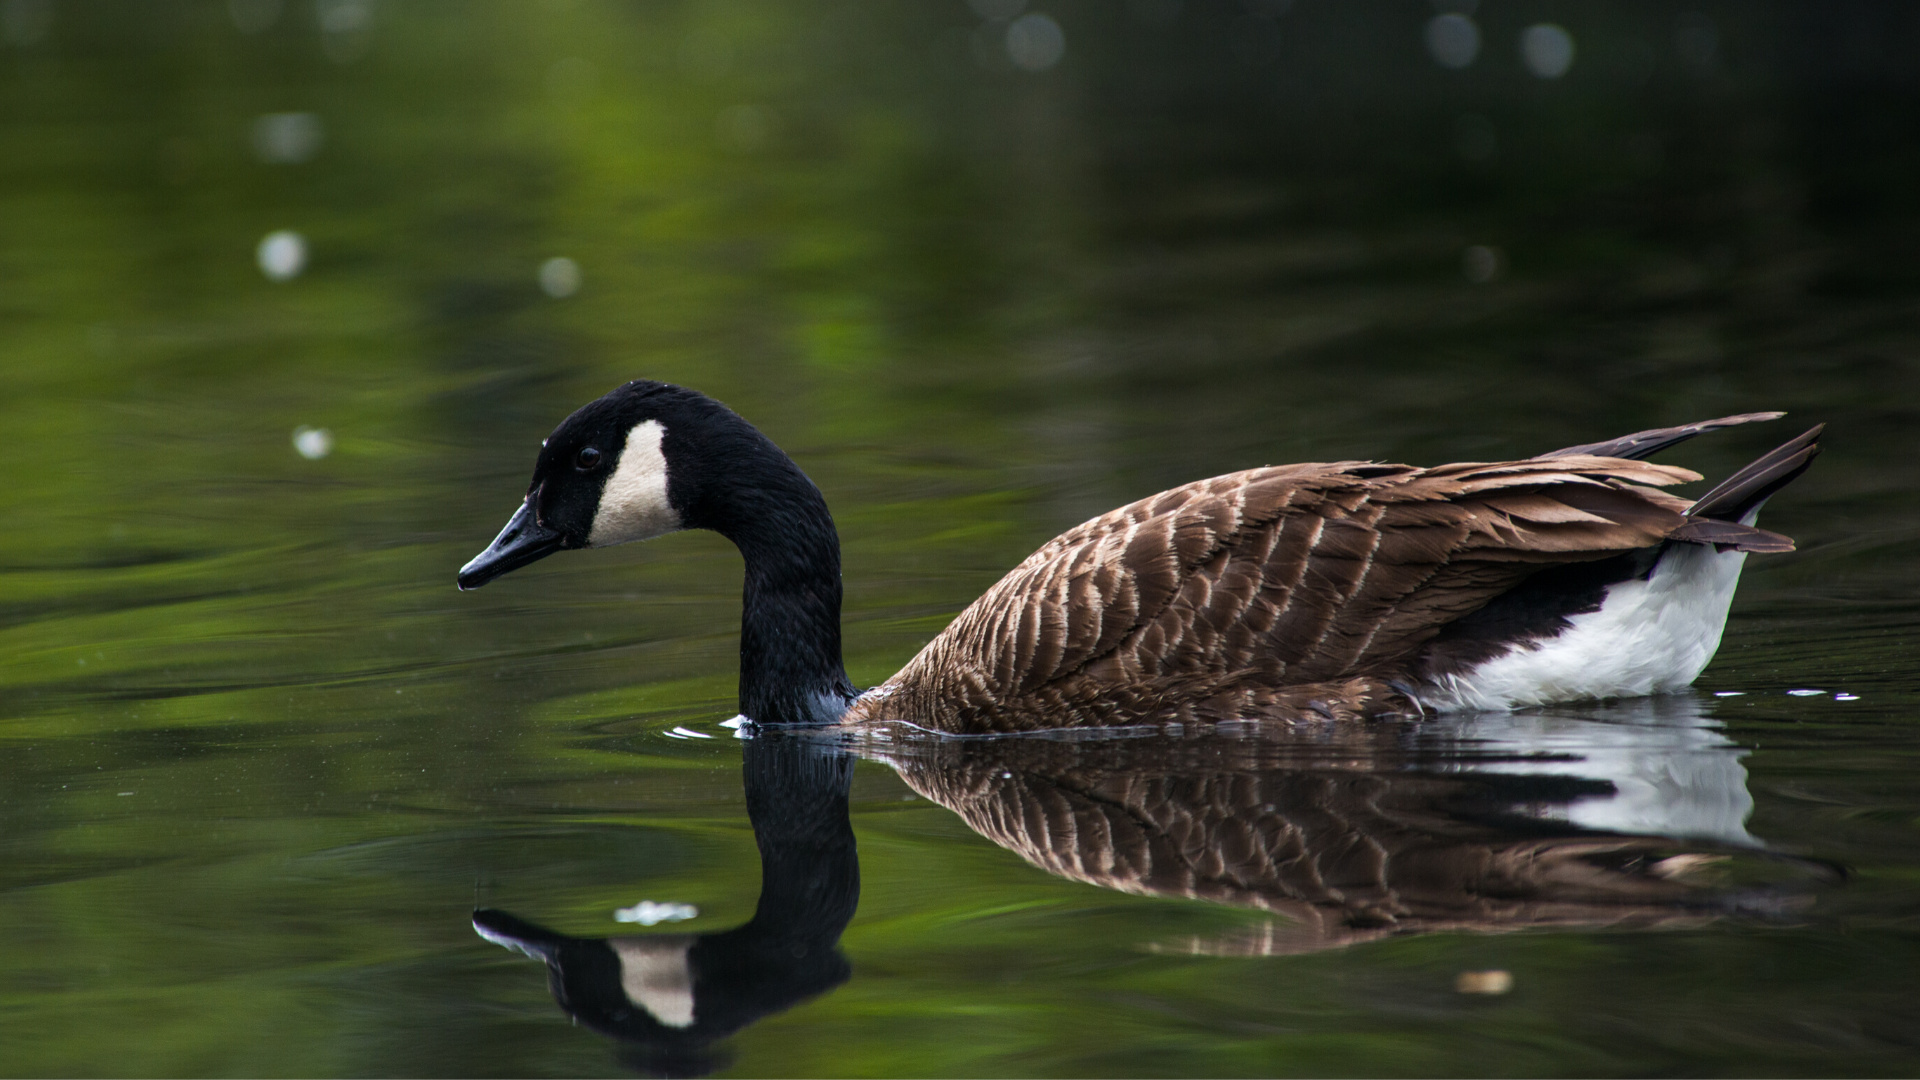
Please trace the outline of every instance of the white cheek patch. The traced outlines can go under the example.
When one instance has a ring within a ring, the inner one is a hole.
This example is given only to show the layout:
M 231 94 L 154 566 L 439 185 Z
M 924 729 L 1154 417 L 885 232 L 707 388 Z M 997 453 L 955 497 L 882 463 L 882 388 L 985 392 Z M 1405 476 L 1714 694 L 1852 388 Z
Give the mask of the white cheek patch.
M 662 448 L 664 427 L 658 420 L 648 420 L 632 428 L 616 465 L 603 490 L 588 539 L 590 546 L 598 547 L 648 539 L 681 529 L 683 524 L 668 501 L 668 466 Z
M 623 991 L 629 1000 L 667 1027 L 687 1028 L 695 1021 L 695 1007 L 688 952 L 694 940 L 691 935 L 661 935 L 655 937 L 613 938 L 608 941 L 620 961 Z

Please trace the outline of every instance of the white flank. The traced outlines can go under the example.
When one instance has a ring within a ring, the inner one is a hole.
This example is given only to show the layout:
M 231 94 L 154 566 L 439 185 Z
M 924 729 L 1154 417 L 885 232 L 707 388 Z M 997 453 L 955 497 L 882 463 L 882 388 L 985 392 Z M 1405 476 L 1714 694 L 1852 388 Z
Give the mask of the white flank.
M 653 538 L 682 528 L 682 523 L 668 500 L 668 470 L 662 447 L 664 427 L 658 420 L 647 420 L 631 429 L 614 471 L 604 487 L 589 536 L 589 546 L 600 547 Z
M 1421 697 L 1424 704 L 1442 710 L 1498 710 L 1572 700 L 1639 696 L 1677 691 L 1691 684 L 1717 651 L 1745 552 L 1720 552 L 1708 545 L 1676 544 L 1661 557 L 1650 577 L 1610 585 L 1599 610 L 1568 617 L 1569 628 L 1553 639 L 1521 644 L 1467 672 L 1445 678 Z
M 686 1028 L 694 1022 L 695 1006 L 688 953 L 694 939 L 688 935 L 659 935 L 639 938 L 613 938 L 608 941 L 620 961 L 623 992 L 630 1001 L 650 1014 L 663 1025 L 674 1028 Z

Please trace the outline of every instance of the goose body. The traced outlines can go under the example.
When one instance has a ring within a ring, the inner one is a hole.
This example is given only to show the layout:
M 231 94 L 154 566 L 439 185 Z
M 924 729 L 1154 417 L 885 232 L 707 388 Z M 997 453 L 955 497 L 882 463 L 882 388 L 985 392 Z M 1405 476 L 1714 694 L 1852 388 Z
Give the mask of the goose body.
M 1700 475 L 1640 459 L 1702 432 L 1777 417 L 1778 413 L 1745 414 L 1560 450 L 1523 461 L 1422 467 L 1366 462 L 1315 463 L 1245 470 L 1177 487 L 1092 519 L 1043 545 L 964 611 L 893 678 L 858 695 L 841 666 L 839 545 L 824 498 L 787 455 L 727 407 L 690 389 L 637 380 L 586 406 L 564 421 L 544 443 L 526 499 L 494 543 L 459 573 L 468 589 L 560 549 L 618 544 L 684 528 L 712 528 L 733 540 L 747 562 L 741 645 L 741 712 L 761 722 L 858 723 L 894 721 L 965 734 L 1121 723 L 1172 710 L 1215 719 L 1264 715 L 1344 717 L 1431 710 L 1490 709 L 1677 690 L 1693 681 L 1716 651 L 1745 553 L 1792 550 L 1791 540 L 1753 526 L 1760 504 L 1805 469 L 1818 450 L 1817 427 L 1750 465 L 1694 503 L 1656 490 Z

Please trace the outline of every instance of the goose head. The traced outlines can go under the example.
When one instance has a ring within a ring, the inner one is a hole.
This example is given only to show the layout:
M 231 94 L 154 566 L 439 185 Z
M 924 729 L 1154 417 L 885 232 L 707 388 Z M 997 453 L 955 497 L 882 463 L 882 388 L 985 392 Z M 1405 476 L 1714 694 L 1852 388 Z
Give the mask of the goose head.
M 723 404 L 695 391 L 651 380 L 636 380 L 620 387 L 570 414 L 543 442 L 524 501 L 491 544 L 458 571 L 459 588 L 469 591 L 560 550 L 603 547 L 644 540 L 688 528 L 715 529 L 738 542 L 782 503 L 820 499 L 816 489 L 766 437 Z M 808 491 L 795 493 L 795 476 Z
M 685 529 L 712 529 L 735 543 L 745 561 L 741 639 L 740 711 L 764 723 L 829 723 L 838 719 L 855 693 L 842 664 L 839 618 L 842 599 L 839 540 L 824 498 L 799 467 L 766 436 L 718 401 L 682 387 L 642 380 L 626 384 L 575 412 L 556 428 L 541 448 L 526 496 L 496 540 L 458 572 L 458 587 L 470 590 L 560 550 L 618 545 Z

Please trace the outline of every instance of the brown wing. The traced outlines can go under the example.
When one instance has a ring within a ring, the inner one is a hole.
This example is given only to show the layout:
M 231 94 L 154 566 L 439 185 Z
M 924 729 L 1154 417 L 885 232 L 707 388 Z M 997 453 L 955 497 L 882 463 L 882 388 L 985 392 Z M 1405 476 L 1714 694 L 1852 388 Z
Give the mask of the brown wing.
M 1031 555 L 965 611 L 886 685 L 889 713 L 951 730 L 989 730 L 1058 725 L 1030 718 L 1066 714 L 1096 698 L 1142 710 L 1243 685 L 1287 686 L 1373 674 L 1388 678 L 1440 627 L 1477 609 L 1546 564 L 1594 560 L 1659 543 L 1685 523 L 1686 501 L 1643 487 L 1698 480 L 1691 471 L 1647 463 L 1576 455 L 1524 462 L 1452 465 L 1433 469 L 1351 462 L 1255 469 L 1188 484 L 1110 512 L 1062 534 Z

